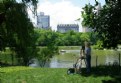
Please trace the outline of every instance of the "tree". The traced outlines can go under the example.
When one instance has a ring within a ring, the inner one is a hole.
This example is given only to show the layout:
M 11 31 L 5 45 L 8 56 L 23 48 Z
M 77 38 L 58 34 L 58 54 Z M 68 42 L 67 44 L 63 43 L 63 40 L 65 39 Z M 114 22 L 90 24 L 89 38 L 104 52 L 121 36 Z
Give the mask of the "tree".
M 1 21 L 0 19 L 0 26 L 4 20 L 5 22 L 5 18 L 6 12 L 9 8 L 13 6 L 12 3 L 12 2 L 16 2 L 17 4 L 17 0 L 1 0 L 0 3 L 0 7 L 2 11 L 0 11 L 0 17 Z M 32 7 L 31 11 L 34 13 L 32 14 L 36 14 L 36 12 L 38 0 L 21 0 L 22 3 L 26 5 L 26 9 L 27 7 L 31 8 L 29 7 L 32 6 L 31 9 Z
M 96 8 L 99 3 L 97 1 L 96 4 L 93 6 L 89 4 L 87 5 L 83 8 L 84 11 L 82 13 L 83 20 L 82 24 L 85 26 L 90 27 L 88 28 L 93 28 L 95 32 L 97 32 L 98 33 L 100 37 L 103 42 L 103 45 L 102 46 L 107 48 L 114 47 L 114 48 L 117 47 L 118 44 L 121 44 L 121 32 L 120 34 L 121 30 L 121 1 L 119 0 L 113 1 L 115 0 L 105 0 L 106 3 L 101 9 L 100 11 L 99 9 L 97 13 L 96 10 L 97 12 Z
M 37 0 L 30 0 L 27 2 L 27 0 L 21 0 L 24 2 L 22 3 L 18 3 L 14 0 L 3 0 L 5 1 L 1 1 L 0 6 L 1 7 L 0 12 L 0 18 L 2 18 L 2 20 L 0 24 L 0 46 L 1 44 L 0 49 L 1 51 L 5 49 L 3 48 L 10 47 L 10 49 L 15 51 L 16 53 L 16 57 L 19 58 L 18 62 L 20 59 L 21 58 L 23 63 L 21 64 L 23 65 L 27 65 L 27 64 L 29 60 L 30 59 L 36 55 L 35 52 L 36 52 L 35 49 L 35 41 L 32 39 L 34 34 L 34 28 L 32 23 L 28 17 L 26 2 L 27 3 L 30 1 L 31 1 L 33 2 L 31 3 L 35 3 L 33 1 L 35 1 Z M 36 4 L 34 4 L 32 4 L 34 5 Z
M 82 42 L 89 41 L 90 41 L 90 38 L 88 34 L 87 33 L 83 33 L 81 36 Z
M 38 48 L 38 50 L 37 57 L 36 57 L 40 62 L 40 66 L 43 67 L 48 60 L 49 62 L 50 58 L 52 58 L 57 52 L 58 54 L 58 49 L 57 42 L 56 42 L 58 38 L 57 39 L 57 35 L 56 32 L 55 32 L 51 30 L 37 29 L 35 29 L 35 30 L 37 37 L 37 42 L 36 40 L 37 45 L 41 48 Z M 46 47 L 41 47 L 44 46 Z
M 5 20 L 8 19 L 7 15 L 5 14 L 8 14 L 8 11 L 11 11 L 9 10 L 15 6 L 15 2 L 17 6 L 17 3 L 19 5 L 16 1 L 18 0 L 1 0 L 0 3 L 0 50 L 2 50 L 5 46 L 5 42 L 4 44 L 5 40 L 4 37 L 5 39 L 5 28 L 6 30 L 5 26 L 3 29 L 2 26 L 4 26 L 7 21 Z M 30 11 L 35 11 L 32 13 L 36 14 L 37 4 L 37 0 L 21 0 L 22 4 L 25 6 L 22 8 L 26 10 L 28 6 L 29 8 L 30 6 L 31 5 L 33 9 Z M 27 11 L 25 12 L 26 14 L 27 16 Z

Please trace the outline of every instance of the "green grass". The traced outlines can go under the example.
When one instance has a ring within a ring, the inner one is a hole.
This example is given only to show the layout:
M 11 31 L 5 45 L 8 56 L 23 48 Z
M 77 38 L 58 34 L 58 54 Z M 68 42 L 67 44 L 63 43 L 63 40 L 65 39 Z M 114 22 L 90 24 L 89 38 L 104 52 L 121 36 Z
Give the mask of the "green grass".
M 113 77 L 115 77 L 119 75 L 114 76 L 113 74 L 113 76 L 106 74 L 108 75 L 104 74 L 98 74 L 94 73 L 90 75 L 86 75 L 85 73 L 81 75 L 77 74 L 67 75 L 67 68 L 39 68 L 23 67 L 2 67 L 4 68 L 0 68 L 0 83 L 103 83 L 104 80 L 104 83 L 108 83 L 108 81 L 114 81 L 117 83 L 121 83 L 117 81 L 115 81 L 117 79 Z M 93 70 L 95 71 L 94 68 Z

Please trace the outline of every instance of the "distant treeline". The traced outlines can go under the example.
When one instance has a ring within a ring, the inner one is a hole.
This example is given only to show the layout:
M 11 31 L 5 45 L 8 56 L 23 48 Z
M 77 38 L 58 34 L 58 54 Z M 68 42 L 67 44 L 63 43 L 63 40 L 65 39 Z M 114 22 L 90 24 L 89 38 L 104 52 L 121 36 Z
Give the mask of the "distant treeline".
M 83 41 L 89 41 L 93 44 L 96 44 L 97 40 L 99 40 L 99 37 L 95 34 L 97 33 L 92 32 L 88 32 L 84 33 L 80 32 L 69 31 L 65 33 L 62 33 L 50 30 L 36 29 L 35 30 L 35 36 L 37 40 L 36 43 L 37 46 L 47 46 L 53 43 L 54 45 L 61 46 L 76 46 L 81 45 L 85 42 Z

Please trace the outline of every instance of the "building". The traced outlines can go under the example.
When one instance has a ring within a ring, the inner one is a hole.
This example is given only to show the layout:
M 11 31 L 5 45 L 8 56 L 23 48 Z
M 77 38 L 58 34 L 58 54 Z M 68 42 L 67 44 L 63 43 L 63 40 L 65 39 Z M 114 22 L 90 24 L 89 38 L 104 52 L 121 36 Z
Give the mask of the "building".
M 97 14 L 99 14 L 101 9 L 103 9 L 101 7 L 101 3 L 98 3 L 97 7 L 96 5 L 96 10 Z
M 94 31 L 94 29 L 84 26 L 82 26 L 82 32 L 90 32 Z M 97 13 L 97 16 L 100 12 L 101 8 L 101 3 L 98 3 L 97 7 L 96 5 L 96 10 L 93 11 L 96 13 Z
M 93 30 L 94 29 L 82 26 L 82 32 L 92 32 Z
M 79 32 L 79 25 L 77 24 L 58 24 L 57 27 L 57 31 L 62 33 L 69 32 L 67 31 L 73 30 L 75 32 Z
M 50 27 L 50 16 L 48 15 L 44 15 L 44 12 L 40 12 L 40 15 L 37 15 L 37 27 L 40 28 L 49 29 Z

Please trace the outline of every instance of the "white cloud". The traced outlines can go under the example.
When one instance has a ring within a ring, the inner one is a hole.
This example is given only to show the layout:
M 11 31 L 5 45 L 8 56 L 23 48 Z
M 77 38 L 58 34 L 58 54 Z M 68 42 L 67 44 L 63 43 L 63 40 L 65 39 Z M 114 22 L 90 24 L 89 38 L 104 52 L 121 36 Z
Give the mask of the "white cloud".
M 58 24 L 65 23 L 63 24 L 70 23 L 76 23 L 77 25 L 77 22 L 75 20 L 79 18 L 80 18 L 81 14 L 81 8 L 77 6 L 76 6 L 71 2 L 68 0 L 63 0 L 59 2 L 54 3 L 50 2 L 48 1 L 50 0 L 46 0 L 42 3 L 39 3 L 38 6 L 38 10 L 37 8 L 38 14 L 40 12 L 44 12 L 46 16 L 47 15 L 50 15 L 50 25 L 54 31 L 55 30 L 57 29 L 57 24 Z

